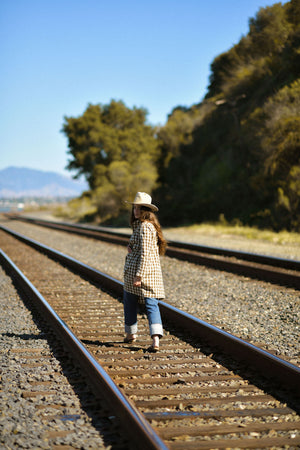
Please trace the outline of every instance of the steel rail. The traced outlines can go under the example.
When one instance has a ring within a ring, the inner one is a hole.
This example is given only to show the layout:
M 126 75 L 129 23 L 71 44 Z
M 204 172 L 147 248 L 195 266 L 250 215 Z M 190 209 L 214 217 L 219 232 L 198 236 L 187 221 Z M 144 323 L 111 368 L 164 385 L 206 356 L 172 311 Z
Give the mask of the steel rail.
M 172 257 L 211 267 L 218 270 L 224 270 L 230 272 L 296 288 L 300 290 L 300 261 L 232 250 L 174 241 L 169 241 L 166 255 Z M 110 231 L 106 228 L 79 225 L 62 222 L 55 222 L 26 217 L 9 215 L 11 218 L 55 229 L 69 232 L 121 245 L 128 245 L 129 234 Z M 291 269 L 293 272 L 286 272 Z
M 198 244 L 179 241 L 169 240 L 168 242 L 169 246 L 185 250 L 189 250 L 201 253 L 207 253 L 209 254 L 225 256 L 257 263 L 293 270 L 300 270 L 300 260 L 296 260 L 283 258 L 236 250 L 218 247 L 214 247 Z M 91 232 L 99 233 L 100 236 L 104 235 L 124 238 L 124 243 L 127 243 L 130 236 L 130 234 L 111 230 L 107 227 L 82 225 L 65 222 L 56 222 L 47 220 L 28 217 L 17 215 L 7 215 L 14 219 L 33 223 L 41 225 L 52 226 L 63 230 L 65 227 L 79 231 L 83 234 L 88 231 L 87 236 L 91 236 Z
M 0 248 L 0 261 L 17 283 L 23 290 L 33 300 L 43 316 L 67 346 L 84 371 L 93 387 L 95 395 L 105 394 L 109 400 L 109 404 L 127 426 L 131 427 L 132 432 L 130 436 L 138 447 L 153 450 L 167 450 L 168 448 L 154 430 L 149 423 L 128 398 L 126 398 L 108 374 L 89 352 L 63 321 L 35 287 L 3 251 Z
M 294 391 L 296 395 L 300 395 L 300 367 L 290 363 L 248 342 L 176 308 L 160 300 L 159 304 L 162 315 L 165 320 L 175 322 L 178 327 L 184 327 L 195 336 L 199 337 L 212 345 L 217 347 L 228 354 L 234 359 L 243 360 L 246 365 L 251 365 L 251 367 L 264 376 L 270 378 L 276 382 L 283 383 L 286 388 Z M 61 262 L 79 273 L 83 274 L 118 296 L 122 296 L 123 290 L 123 283 L 75 259 L 36 241 L 28 238 L 5 227 L 0 225 L 0 228 L 25 243 L 32 246 L 38 250 Z

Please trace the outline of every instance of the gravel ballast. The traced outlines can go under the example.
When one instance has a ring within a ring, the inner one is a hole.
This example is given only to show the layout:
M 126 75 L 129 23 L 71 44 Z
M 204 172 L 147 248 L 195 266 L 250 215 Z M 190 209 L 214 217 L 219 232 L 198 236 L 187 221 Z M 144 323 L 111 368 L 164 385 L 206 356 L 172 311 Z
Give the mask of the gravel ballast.
M 181 261 L 164 256 L 161 260 L 166 292 L 166 297 L 165 301 L 206 321 L 254 344 L 259 345 L 299 366 L 300 362 L 299 337 L 300 333 L 300 300 L 299 291 L 247 278 Z M 123 280 L 123 266 L 127 248 L 57 231 L 49 230 L 45 228 L 20 222 L 3 219 L 1 223 L 6 226 L 76 258 L 118 279 Z M 230 247 L 228 240 L 225 247 Z
M 95 402 L 95 396 L 87 389 L 81 373 L 69 358 L 61 345 L 50 334 L 50 344 L 48 332 L 43 325 L 36 321 L 36 317 L 24 303 L 12 282 L 0 266 L 0 302 L 1 306 L 0 325 L 2 333 L 0 337 L 1 373 L 0 377 L 1 381 L 0 401 L 1 405 L 0 426 L 0 448 L 9 450 L 66 448 L 71 449 L 108 449 L 118 441 L 122 449 L 122 439 L 117 431 L 119 427 L 119 421 L 107 410 L 101 406 L 101 399 L 92 410 L 91 404 Z M 60 353 L 62 360 L 57 358 Z M 124 448 L 129 448 L 124 444 Z

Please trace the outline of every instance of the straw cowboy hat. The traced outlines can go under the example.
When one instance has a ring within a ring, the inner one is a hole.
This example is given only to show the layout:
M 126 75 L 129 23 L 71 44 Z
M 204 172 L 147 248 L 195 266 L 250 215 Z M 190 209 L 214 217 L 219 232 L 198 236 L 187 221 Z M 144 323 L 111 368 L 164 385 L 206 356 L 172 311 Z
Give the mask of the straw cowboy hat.
M 142 192 L 137 192 L 137 193 L 133 202 L 125 201 L 125 203 L 127 203 L 135 205 L 144 206 L 149 208 L 153 211 L 158 211 L 158 208 L 154 205 L 152 203 L 152 199 L 150 195 L 146 193 Z

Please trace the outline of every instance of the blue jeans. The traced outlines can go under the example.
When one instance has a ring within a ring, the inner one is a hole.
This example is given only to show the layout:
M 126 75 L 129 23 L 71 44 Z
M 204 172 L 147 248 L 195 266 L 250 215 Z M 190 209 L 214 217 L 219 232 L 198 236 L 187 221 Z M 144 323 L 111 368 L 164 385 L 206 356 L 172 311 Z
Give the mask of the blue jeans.
M 123 301 L 124 305 L 125 327 L 125 333 L 130 334 L 137 334 L 137 313 L 138 301 L 139 297 L 137 295 L 128 292 L 124 290 Z M 145 304 L 147 316 L 149 324 L 150 334 L 151 336 L 156 335 L 163 336 L 163 331 L 161 317 L 157 298 L 145 298 Z

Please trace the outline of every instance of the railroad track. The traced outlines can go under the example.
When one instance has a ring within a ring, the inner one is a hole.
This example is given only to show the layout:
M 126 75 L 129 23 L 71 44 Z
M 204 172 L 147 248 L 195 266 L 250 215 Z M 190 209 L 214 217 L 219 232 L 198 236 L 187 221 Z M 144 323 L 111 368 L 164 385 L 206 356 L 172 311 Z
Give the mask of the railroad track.
M 6 346 L 1 345 L 1 405 L 2 413 L 1 422 L 0 449 L 40 448 L 56 450 L 72 450 L 76 448 L 93 448 L 98 450 L 110 448 L 126 449 L 130 447 L 121 424 L 109 406 L 107 400 L 102 396 L 95 399 L 95 393 L 89 389 L 80 369 L 66 350 L 60 340 L 56 338 L 52 330 L 36 311 L 28 298 L 23 297 L 23 301 L 32 314 L 31 320 L 37 327 L 37 333 L 26 333 L 29 319 L 25 320 L 26 324 L 15 327 L 15 331 L 20 330 L 20 334 L 10 332 Z M 10 297 L 11 308 L 19 306 L 18 302 Z M 12 325 L 9 320 L 10 330 Z
M 140 448 L 162 448 L 179 449 L 202 448 L 281 448 L 285 446 L 296 449 L 300 442 L 299 392 L 300 380 L 300 369 L 258 348 L 162 302 L 160 306 L 166 331 L 161 352 L 154 355 L 145 351 L 149 344 L 144 336 L 148 334 L 146 318 L 142 312 L 140 320 L 140 339 L 133 345 L 123 343 L 123 309 L 119 298 L 122 293 L 122 283 L 45 246 L 1 227 L 0 237 L 2 248 L 31 281 L 40 294 L 33 288 L 36 298 L 43 297 L 51 304 L 49 317 L 82 365 L 94 388 L 107 392 L 117 413 L 132 431 L 131 439 L 139 442 Z M 61 319 L 56 326 L 54 308 Z M 41 299 L 45 315 L 46 302 Z M 122 401 L 118 407 L 120 393 Z M 100 374 L 105 380 L 99 381 Z
M 169 241 L 166 255 L 172 257 L 211 267 L 215 269 L 222 270 L 287 286 L 300 289 L 300 261 L 269 256 L 233 250 L 174 241 Z M 129 235 L 110 230 L 104 227 L 96 227 L 74 224 L 49 221 L 12 214 L 6 215 L 11 219 L 24 221 L 33 224 L 97 239 L 116 244 L 128 246 Z

